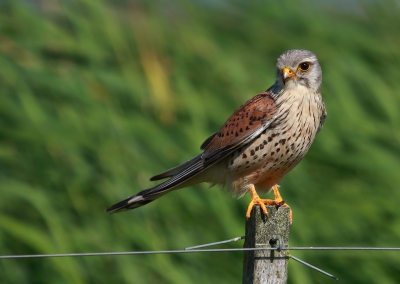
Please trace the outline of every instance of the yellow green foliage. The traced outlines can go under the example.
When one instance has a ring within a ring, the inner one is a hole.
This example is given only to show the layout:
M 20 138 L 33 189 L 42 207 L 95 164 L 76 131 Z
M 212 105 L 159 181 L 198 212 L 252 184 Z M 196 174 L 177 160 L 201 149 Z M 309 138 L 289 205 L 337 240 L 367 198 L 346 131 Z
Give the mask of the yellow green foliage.
M 220 127 L 227 117 L 245 101 L 273 84 L 275 75 L 275 60 L 283 51 L 296 48 L 309 49 L 317 54 L 323 69 L 322 93 L 328 112 L 327 122 L 305 159 L 281 183 L 281 193 L 293 210 L 294 220 L 290 236 L 290 246 L 359 246 L 400 247 L 400 7 L 396 1 L 304 1 L 107 1 L 73 0 L 69 1 L 0 1 L 0 255 L 115 251 L 168 250 L 243 236 L 248 195 L 238 201 L 216 187 L 208 189 L 206 185 L 176 191 L 144 207 L 121 214 L 107 215 L 104 211 L 108 206 L 155 184 L 147 179 L 200 153 L 199 145 Z M 0 283 L 241 283 L 242 253 L 233 253 L 0 260 Z M 400 252 L 335 252 L 293 251 L 292 254 L 338 276 L 342 283 L 400 283 Z M 291 260 L 289 267 L 289 283 L 328 283 L 328 278 Z M 239 242 L 224 247 L 242 247 Z

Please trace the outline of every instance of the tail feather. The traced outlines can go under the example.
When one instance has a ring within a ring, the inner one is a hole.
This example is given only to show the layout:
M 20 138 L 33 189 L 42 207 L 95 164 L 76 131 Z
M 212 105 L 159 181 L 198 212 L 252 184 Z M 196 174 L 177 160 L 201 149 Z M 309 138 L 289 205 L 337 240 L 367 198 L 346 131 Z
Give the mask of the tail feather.
M 160 197 L 164 194 L 156 194 L 148 196 L 147 197 L 139 193 L 139 194 L 132 196 L 113 205 L 107 209 L 106 208 L 106 212 L 115 213 L 117 213 L 140 207 L 149 203 Z
M 197 157 L 195 157 L 190 160 L 176 167 L 170 169 L 163 173 L 157 175 L 150 178 L 150 181 L 154 181 L 171 177 L 179 173 L 189 166 L 195 161 L 196 161 Z
M 147 204 L 151 202 L 165 194 L 171 191 L 179 188 L 183 183 L 187 184 L 190 179 L 195 176 L 201 172 L 205 169 L 203 161 L 200 154 L 188 162 L 184 163 L 185 167 L 178 172 L 169 179 L 151 188 L 143 190 L 136 194 L 128 198 L 113 205 L 106 210 L 106 212 L 116 213 L 121 212 L 139 207 Z
M 116 213 L 136 208 L 145 205 L 152 201 L 173 190 L 192 185 L 196 183 L 209 181 L 210 182 L 215 182 L 212 180 L 203 180 L 196 176 L 227 156 L 237 148 L 241 146 L 241 144 L 237 143 L 234 145 L 205 153 L 199 155 L 181 165 L 169 170 L 166 172 L 151 178 L 150 180 L 156 180 L 170 177 L 169 179 L 151 188 L 142 191 L 137 194 L 111 206 L 106 212 Z M 263 129 L 261 129 L 251 134 L 256 136 L 260 134 Z M 207 139 L 204 145 L 209 143 L 209 139 Z M 247 142 L 251 137 L 246 140 Z

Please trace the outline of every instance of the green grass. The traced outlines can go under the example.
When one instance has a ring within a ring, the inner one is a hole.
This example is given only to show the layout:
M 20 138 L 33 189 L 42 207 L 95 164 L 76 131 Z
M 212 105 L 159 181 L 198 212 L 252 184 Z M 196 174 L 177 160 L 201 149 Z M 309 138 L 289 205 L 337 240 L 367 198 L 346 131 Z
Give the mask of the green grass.
M 110 205 L 153 184 L 148 178 L 180 163 L 199 153 L 199 146 L 210 134 L 216 131 L 234 110 L 252 96 L 268 88 L 274 82 L 276 57 L 286 50 L 298 47 L 311 50 L 318 55 L 324 74 L 322 92 L 328 113 L 328 120 L 305 159 L 281 183 L 281 193 L 294 211 L 294 222 L 290 236 L 290 246 L 364 246 L 399 247 L 400 158 L 400 38 L 399 5 L 394 1 L 374 3 L 360 2 L 356 10 L 341 10 L 342 6 L 287 0 L 274 3 L 261 1 L 177 2 L 156 1 L 151 4 L 80 0 L 70 1 L 53 1 L 37 6 L 8 1 L 0 6 L 0 211 L 0 255 L 176 249 L 243 235 L 248 196 L 237 201 L 218 188 L 208 189 L 206 185 L 176 191 L 145 207 L 121 214 L 108 215 L 103 212 Z M 242 253 L 166 255 L 0 260 L 0 283 L 241 283 Z M 400 283 L 400 253 L 394 252 L 299 252 L 292 254 L 340 277 L 341 283 Z M 288 283 L 327 283 L 326 277 L 297 263 L 290 262 Z M 225 247 L 241 247 L 241 241 Z

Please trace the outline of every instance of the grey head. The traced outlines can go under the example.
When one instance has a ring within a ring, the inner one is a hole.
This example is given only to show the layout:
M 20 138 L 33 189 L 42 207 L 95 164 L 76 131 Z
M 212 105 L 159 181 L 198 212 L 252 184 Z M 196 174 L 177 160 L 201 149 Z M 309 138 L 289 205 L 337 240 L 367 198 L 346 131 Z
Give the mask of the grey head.
M 306 50 L 294 49 L 296 50 L 290 50 L 285 52 L 278 57 L 276 65 L 277 69 L 277 76 L 275 85 L 276 85 L 281 89 L 290 89 L 301 85 L 317 93 L 319 93 L 322 81 L 322 71 L 317 58 L 313 52 Z

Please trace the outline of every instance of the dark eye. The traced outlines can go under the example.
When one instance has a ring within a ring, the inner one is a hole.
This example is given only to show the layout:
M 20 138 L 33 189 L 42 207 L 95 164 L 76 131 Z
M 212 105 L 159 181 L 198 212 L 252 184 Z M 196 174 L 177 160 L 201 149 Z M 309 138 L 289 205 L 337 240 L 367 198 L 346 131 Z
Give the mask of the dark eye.
M 311 66 L 312 65 L 308 62 L 302 62 L 304 63 L 300 63 L 298 67 L 299 72 L 300 71 L 303 71 L 304 72 L 309 70 Z

